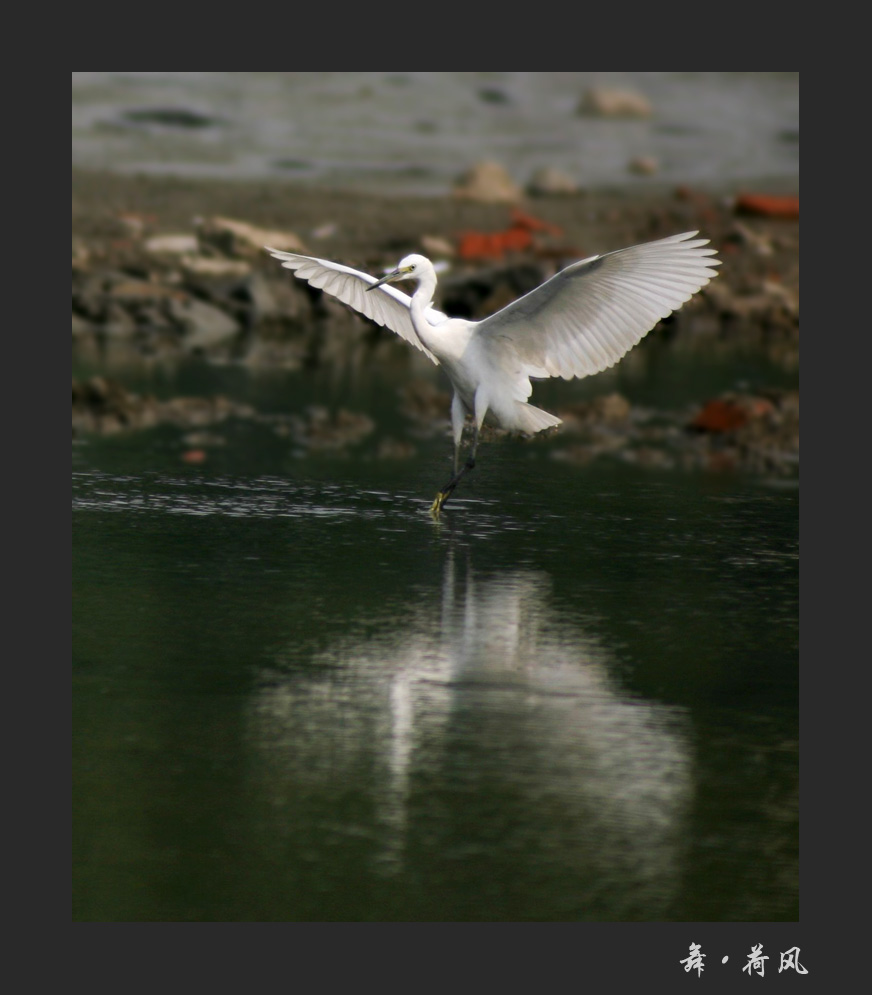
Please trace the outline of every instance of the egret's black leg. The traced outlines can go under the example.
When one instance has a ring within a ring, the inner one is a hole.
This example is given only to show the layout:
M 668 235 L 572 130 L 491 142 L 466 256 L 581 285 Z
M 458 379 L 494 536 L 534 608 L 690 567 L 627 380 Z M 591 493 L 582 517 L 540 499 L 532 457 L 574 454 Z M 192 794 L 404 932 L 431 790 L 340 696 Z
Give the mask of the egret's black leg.
M 479 432 L 477 424 L 474 429 L 472 448 L 470 455 L 461 468 L 457 469 L 457 459 L 455 459 L 455 473 L 443 488 L 437 494 L 430 508 L 431 514 L 438 518 L 443 506 L 447 501 L 462 478 L 475 467 Z
M 462 478 L 471 470 L 475 467 L 475 460 L 471 455 L 459 470 L 443 487 L 437 494 L 430 509 L 432 514 L 438 516 L 443 506 L 447 501 Z

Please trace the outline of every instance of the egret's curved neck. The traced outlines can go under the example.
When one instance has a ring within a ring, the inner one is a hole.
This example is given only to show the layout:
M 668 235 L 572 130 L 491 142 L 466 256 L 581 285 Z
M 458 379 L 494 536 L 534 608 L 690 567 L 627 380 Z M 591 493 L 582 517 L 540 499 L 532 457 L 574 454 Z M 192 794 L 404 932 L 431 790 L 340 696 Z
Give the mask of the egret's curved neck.
M 410 308 L 413 325 L 420 336 L 428 333 L 432 328 L 425 315 L 426 310 L 431 307 L 437 283 L 436 272 L 425 272 L 419 276 L 417 286 L 411 298 Z
M 412 303 L 417 305 L 423 311 L 432 305 L 433 298 L 437 283 L 437 279 L 434 271 L 422 273 L 418 279 L 418 285 L 412 296 Z

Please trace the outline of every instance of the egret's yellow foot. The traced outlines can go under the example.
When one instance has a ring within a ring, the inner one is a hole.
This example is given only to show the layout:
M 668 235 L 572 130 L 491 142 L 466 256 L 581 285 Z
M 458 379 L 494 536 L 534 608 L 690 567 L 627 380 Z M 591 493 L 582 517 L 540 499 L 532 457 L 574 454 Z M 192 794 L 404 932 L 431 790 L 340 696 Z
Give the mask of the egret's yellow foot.
M 475 467 L 475 459 L 473 455 L 469 457 L 464 465 L 438 493 L 431 506 L 430 511 L 434 517 L 438 517 L 443 506 L 450 496 L 463 476 Z
M 442 507 L 448 498 L 451 492 L 450 490 L 445 490 L 437 493 L 437 494 L 430 508 L 430 513 L 435 517 L 439 517 Z

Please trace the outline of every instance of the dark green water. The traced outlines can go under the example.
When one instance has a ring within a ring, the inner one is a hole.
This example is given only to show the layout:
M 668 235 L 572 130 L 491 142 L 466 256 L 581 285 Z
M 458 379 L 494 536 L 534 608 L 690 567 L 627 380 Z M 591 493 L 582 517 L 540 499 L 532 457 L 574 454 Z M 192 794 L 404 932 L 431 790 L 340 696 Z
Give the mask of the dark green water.
M 794 920 L 798 916 L 798 491 L 793 487 L 610 467 L 571 468 L 552 460 L 519 477 L 525 450 L 508 441 L 485 447 L 485 460 L 437 526 L 425 511 L 440 472 L 429 451 L 400 465 L 340 458 L 290 462 L 236 447 L 207 467 L 180 468 L 160 433 L 143 440 L 86 441 L 73 446 L 74 919 L 81 920 L 691 920 Z

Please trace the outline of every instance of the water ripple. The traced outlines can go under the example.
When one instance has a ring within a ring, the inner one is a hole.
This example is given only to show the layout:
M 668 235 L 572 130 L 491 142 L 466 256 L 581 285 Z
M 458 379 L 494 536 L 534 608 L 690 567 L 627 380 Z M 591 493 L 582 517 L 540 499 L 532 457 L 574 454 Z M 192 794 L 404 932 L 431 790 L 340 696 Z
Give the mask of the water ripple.
M 125 475 L 88 471 L 73 472 L 73 510 L 225 517 L 253 519 L 316 519 L 329 522 L 356 520 L 374 522 L 384 532 L 404 532 L 411 521 L 429 520 L 429 502 L 418 493 L 389 492 L 327 483 L 312 483 L 267 476 L 246 479 L 218 478 L 205 481 L 167 475 Z M 453 507 L 465 536 L 485 539 L 508 530 L 523 530 L 530 527 L 507 517 L 498 505 L 464 497 L 455 501 Z M 457 524 L 447 512 L 441 521 L 433 523 L 438 535 L 452 536 Z

